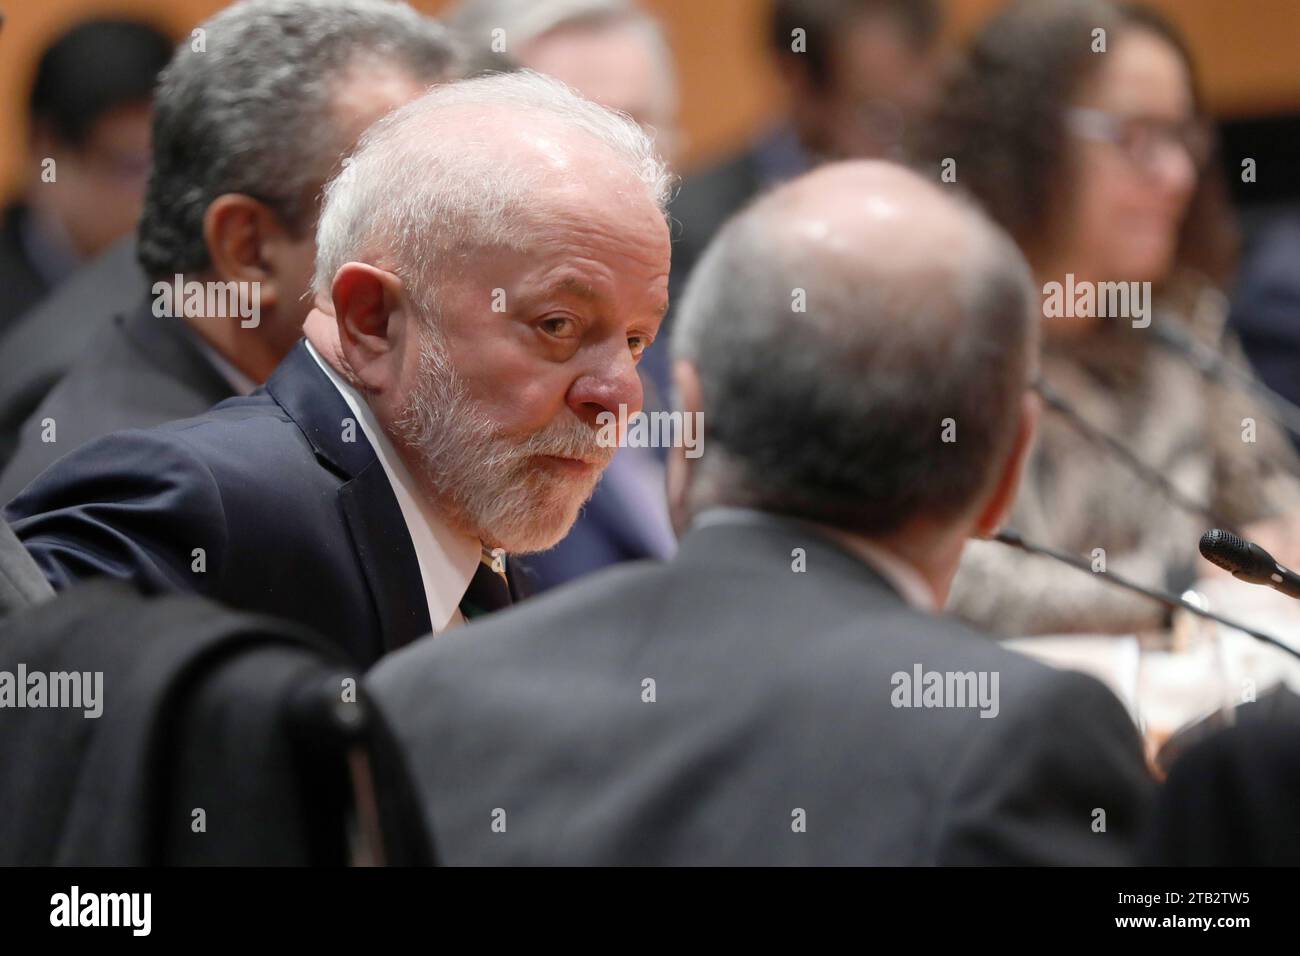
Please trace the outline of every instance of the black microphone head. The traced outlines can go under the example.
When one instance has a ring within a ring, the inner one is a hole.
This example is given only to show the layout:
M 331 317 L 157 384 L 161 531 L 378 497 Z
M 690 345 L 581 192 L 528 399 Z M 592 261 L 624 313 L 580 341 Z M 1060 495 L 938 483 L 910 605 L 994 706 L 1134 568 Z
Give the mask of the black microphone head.
M 1200 553 L 1210 562 L 1235 575 L 1256 576 L 1260 574 L 1258 549 L 1234 533 L 1223 529 L 1212 529 L 1203 534 L 1199 543 Z
M 1212 529 L 1205 532 L 1200 538 L 1199 549 L 1203 557 L 1219 567 L 1234 573 L 1244 569 L 1249 565 L 1251 557 L 1245 541 L 1230 531 L 1219 529 Z

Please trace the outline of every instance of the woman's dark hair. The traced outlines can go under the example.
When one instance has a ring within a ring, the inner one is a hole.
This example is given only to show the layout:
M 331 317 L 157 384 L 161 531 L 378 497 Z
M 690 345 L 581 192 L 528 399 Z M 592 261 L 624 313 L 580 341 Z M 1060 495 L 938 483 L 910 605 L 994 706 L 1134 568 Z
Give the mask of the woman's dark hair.
M 1106 62 L 1093 51 L 1094 30 L 1104 28 L 1108 49 L 1130 30 L 1147 30 L 1169 43 L 1180 55 L 1192 79 L 1192 96 L 1198 116 L 1205 112 L 1191 52 L 1177 30 L 1159 14 L 1142 7 L 1099 0 L 1020 0 L 988 23 L 974 39 L 963 62 L 951 76 L 926 137 L 924 153 L 928 160 L 955 159 L 958 180 L 1013 236 L 1032 261 L 1057 240 L 1063 215 L 1067 213 L 1073 171 L 1067 146 L 1066 112 L 1081 86 Z M 1221 165 L 1216 154 L 1202 170 L 1179 237 L 1176 270 L 1196 272 L 1221 285 L 1227 282 L 1235 261 L 1236 233 L 1229 212 Z

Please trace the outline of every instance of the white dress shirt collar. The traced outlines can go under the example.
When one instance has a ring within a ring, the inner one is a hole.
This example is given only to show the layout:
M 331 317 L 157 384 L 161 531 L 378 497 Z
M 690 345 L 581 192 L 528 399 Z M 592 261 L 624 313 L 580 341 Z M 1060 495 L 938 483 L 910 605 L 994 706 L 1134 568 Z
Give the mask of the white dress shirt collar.
M 436 634 L 464 623 L 459 606 L 479 565 L 483 553 L 481 541 L 450 529 L 419 492 L 413 477 L 359 392 L 351 386 L 319 355 L 309 341 L 306 348 L 349 406 L 384 470 L 397 500 L 415 551 L 427 601 L 432 630 Z
M 246 396 L 252 393 L 259 385 L 239 369 L 200 335 L 191 329 L 190 334 L 200 350 L 211 364 L 230 386 L 235 395 Z

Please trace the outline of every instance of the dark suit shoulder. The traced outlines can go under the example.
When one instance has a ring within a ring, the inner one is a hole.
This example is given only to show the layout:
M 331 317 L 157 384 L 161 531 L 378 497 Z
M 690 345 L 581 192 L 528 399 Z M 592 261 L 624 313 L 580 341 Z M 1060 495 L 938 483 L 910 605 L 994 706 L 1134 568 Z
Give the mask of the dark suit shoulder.
M 133 581 L 148 590 L 195 589 L 191 566 L 194 548 L 201 548 L 214 573 L 199 583 L 218 577 L 226 542 L 225 510 L 211 464 L 176 432 L 151 429 L 122 431 L 91 442 L 58 460 L 4 509 L 4 515 L 54 586 L 61 589 L 82 578 L 105 575 Z
M 49 388 L 78 357 L 90 333 L 106 324 L 113 316 L 134 307 L 149 291 L 148 283 L 135 259 L 135 242 L 129 238 L 116 243 L 107 252 L 81 268 L 35 306 L 22 314 L 0 339 L 0 423 L 23 421 Z M 10 406 L 16 403 L 22 412 L 15 418 Z
M 381 662 L 368 678 L 376 701 L 417 759 L 434 836 L 450 862 L 774 863 L 1117 862 L 1130 850 L 1147 783 L 1134 728 L 1119 702 L 1093 679 L 1057 671 L 1007 649 L 963 624 L 914 609 L 855 557 L 797 525 L 769 523 L 692 531 L 675 560 L 612 569 L 451 633 L 425 639 Z M 921 691 L 926 672 L 937 672 L 950 694 L 930 707 Z M 512 839 L 493 839 L 489 817 L 496 808 L 510 807 Z M 804 833 L 791 832 L 792 807 L 816 822 Z M 1096 806 L 1109 812 L 1109 836 L 1092 831 Z M 806 571 L 790 567 L 794 547 L 806 550 Z M 917 684 L 900 697 L 900 679 Z
M 59 459 L 8 506 L 6 513 L 20 523 L 70 505 L 101 508 L 147 498 L 162 511 L 171 510 L 176 517 L 188 515 L 186 509 L 209 497 L 216 507 L 224 494 L 237 493 L 251 485 L 266 485 L 283 479 L 283 469 L 293 458 L 296 445 L 301 459 L 311 461 L 311 449 L 295 425 L 270 397 L 262 393 L 245 398 L 233 398 L 198 416 L 143 429 L 126 429 L 95 439 Z M 179 501 L 164 491 L 182 496 Z
M 274 399 L 262 390 L 247 396 L 232 397 L 191 418 L 165 423 L 142 432 L 162 444 L 184 448 L 186 454 L 205 468 L 231 509 L 247 504 L 259 512 L 278 499 L 283 500 L 286 486 L 306 495 L 320 485 L 336 488 L 340 480 L 320 466 L 311 446 L 296 423 Z
M 1123 865 L 1133 863 L 1155 791 L 1137 730 L 1125 708 L 1110 690 L 1089 675 L 1028 662 L 1036 666 L 1003 675 L 1000 714 L 984 726 L 971 727 L 950 765 L 949 782 L 933 816 L 932 851 L 936 862 L 948 864 L 995 863 L 1022 865 L 1067 864 Z
M 189 332 L 175 324 L 156 329 L 139 329 L 139 316 L 118 316 L 93 333 L 85 349 L 21 427 L 15 452 L 0 477 L 0 502 L 9 500 L 61 456 L 97 438 L 125 429 L 140 429 L 194 416 L 231 394 L 230 386 L 211 368 L 188 340 Z M 146 330 L 153 337 L 146 348 L 139 339 Z
M 16 203 L 6 207 L 0 220 L 0 287 L 5 293 L 0 305 L 0 332 L 10 327 L 12 323 L 47 293 L 49 286 L 29 257 L 22 238 L 23 222 L 30 213 L 24 204 Z
M 259 432 L 275 433 L 285 424 L 296 429 L 290 415 L 263 389 L 246 396 L 233 396 L 216 404 L 201 414 L 159 426 L 158 431 L 183 436 L 183 440 L 202 446 L 209 442 L 218 440 L 227 433 L 246 435 Z

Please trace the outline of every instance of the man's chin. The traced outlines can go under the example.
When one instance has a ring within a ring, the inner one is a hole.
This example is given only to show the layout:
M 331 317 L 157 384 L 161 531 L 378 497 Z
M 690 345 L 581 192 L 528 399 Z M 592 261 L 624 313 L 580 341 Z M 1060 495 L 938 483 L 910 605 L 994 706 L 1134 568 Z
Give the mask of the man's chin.
M 484 543 L 490 548 L 502 548 L 510 555 L 525 555 L 546 551 L 558 545 L 568 534 L 576 520 L 580 505 L 574 507 L 561 525 L 552 518 L 544 523 L 535 523 L 525 527 L 503 529 L 498 533 L 485 533 L 483 537 Z
M 585 504 L 590 498 L 595 486 L 593 481 L 591 489 L 581 496 L 569 494 L 562 497 L 538 493 L 532 499 L 535 504 L 526 520 L 511 523 L 510 527 L 495 527 L 483 530 L 481 537 L 489 547 L 499 547 L 511 554 L 521 555 L 546 551 L 556 546 L 568 535 Z
M 508 553 L 521 555 L 549 550 L 563 540 L 576 521 L 582 508 L 591 497 L 605 469 L 605 464 L 576 469 L 568 465 L 538 460 L 547 456 L 537 456 L 522 463 L 505 483 L 497 486 L 494 492 L 481 500 L 484 507 L 478 511 L 474 533 L 487 547 L 504 549 Z

